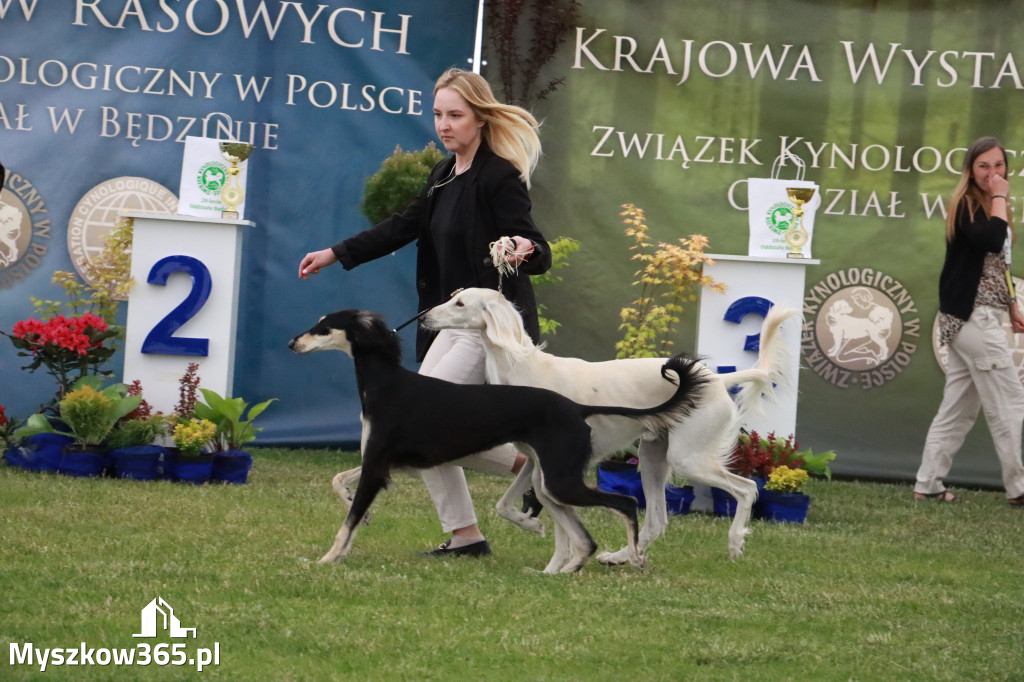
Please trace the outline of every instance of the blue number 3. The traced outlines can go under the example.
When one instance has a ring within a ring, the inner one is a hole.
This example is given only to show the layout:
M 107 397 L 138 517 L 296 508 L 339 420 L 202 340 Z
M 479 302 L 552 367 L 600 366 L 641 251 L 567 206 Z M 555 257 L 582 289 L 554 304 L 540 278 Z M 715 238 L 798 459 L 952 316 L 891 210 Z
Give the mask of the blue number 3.
M 183 255 L 173 255 L 164 258 L 155 263 L 148 276 L 148 283 L 161 286 L 165 286 L 170 275 L 182 271 L 192 277 L 192 288 L 187 297 L 173 310 L 154 326 L 145 339 L 141 348 L 142 353 L 171 355 L 208 356 L 209 340 L 204 338 L 175 337 L 174 333 L 199 312 L 208 299 L 212 288 L 212 280 L 209 271 L 204 264 L 195 258 Z
M 761 297 L 749 296 L 737 300 L 729 306 L 724 316 L 724 320 L 730 322 L 738 324 L 749 314 L 756 314 L 763 317 L 767 315 L 768 310 L 774 305 L 770 300 Z M 746 336 L 743 350 L 755 352 L 759 351 L 760 333 Z M 717 370 L 721 374 L 735 372 L 736 366 L 718 366 Z M 739 387 L 733 387 L 730 392 L 734 393 L 738 392 Z

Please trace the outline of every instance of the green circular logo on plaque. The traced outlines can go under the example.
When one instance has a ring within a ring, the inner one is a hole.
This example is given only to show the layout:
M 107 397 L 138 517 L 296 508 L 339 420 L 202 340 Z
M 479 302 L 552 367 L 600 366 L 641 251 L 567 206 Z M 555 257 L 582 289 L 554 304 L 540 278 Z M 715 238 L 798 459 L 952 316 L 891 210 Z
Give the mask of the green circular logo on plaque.
M 203 165 L 199 170 L 197 177 L 197 184 L 201 191 L 210 195 L 218 195 L 227 180 L 227 170 L 225 166 L 218 162 L 210 162 Z
M 769 229 L 778 234 L 786 232 L 792 225 L 794 214 L 794 205 L 788 202 L 780 202 L 770 206 L 766 212 L 766 223 Z

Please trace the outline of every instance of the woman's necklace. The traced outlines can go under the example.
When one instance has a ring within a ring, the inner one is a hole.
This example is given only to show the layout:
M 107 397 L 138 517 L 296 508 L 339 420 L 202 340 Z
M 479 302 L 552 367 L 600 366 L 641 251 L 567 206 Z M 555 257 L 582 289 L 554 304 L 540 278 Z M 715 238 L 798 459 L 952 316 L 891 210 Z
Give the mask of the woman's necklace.
M 435 183 L 428 191 L 428 198 L 432 195 L 435 190 L 448 184 L 454 180 L 459 175 L 469 170 L 472 164 L 472 159 L 468 165 L 460 171 L 456 172 L 457 163 L 453 164 L 452 172 L 444 179 Z

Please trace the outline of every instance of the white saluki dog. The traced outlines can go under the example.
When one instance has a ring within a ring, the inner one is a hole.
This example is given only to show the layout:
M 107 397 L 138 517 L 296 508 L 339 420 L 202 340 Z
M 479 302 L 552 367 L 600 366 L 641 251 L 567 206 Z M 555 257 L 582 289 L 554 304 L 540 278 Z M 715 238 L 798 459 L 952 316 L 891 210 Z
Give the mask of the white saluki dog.
M 764 319 L 756 368 L 719 375 L 702 366 L 702 371 L 711 378 L 694 413 L 673 425 L 667 438 L 659 438 L 634 421 L 615 417 L 591 418 L 594 458 L 608 456 L 641 440 L 638 456 L 647 509 L 639 540 L 640 553 L 665 532 L 668 521 L 664 489 L 670 473 L 695 482 L 725 490 L 737 500 L 736 513 L 728 534 L 729 557 L 741 557 L 752 507 L 757 497 L 756 483 L 726 470 L 739 433 L 742 414 L 758 413 L 763 396 L 773 396 L 775 385 L 783 385 L 787 354 L 780 330 L 783 321 L 798 314 L 798 310 L 774 305 Z M 664 358 L 625 359 L 597 362 L 554 356 L 535 346 L 525 330 L 519 313 L 498 291 L 473 287 L 456 293 L 448 302 L 429 311 L 421 320 L 427 328 L 480 329 L 486 352 L 487 382 L 548 388 L 582 404 L 603 404 L 614 400 L 622 405 L 643 406 L 669 397 L 673 389 L 661 376 Z M 526 464 L 496 507 L 499 515 L 532 532 L 543 533 L 542 523 L 517 509 L 515 504 L 529 488 L 532 463 Z M 627 546 L 616 553 L 601 553 L 596 559 L 605 564 L 624 564 L 632 554 Z M 742 387 L 734 403 L 728 392 L 733 385 Z

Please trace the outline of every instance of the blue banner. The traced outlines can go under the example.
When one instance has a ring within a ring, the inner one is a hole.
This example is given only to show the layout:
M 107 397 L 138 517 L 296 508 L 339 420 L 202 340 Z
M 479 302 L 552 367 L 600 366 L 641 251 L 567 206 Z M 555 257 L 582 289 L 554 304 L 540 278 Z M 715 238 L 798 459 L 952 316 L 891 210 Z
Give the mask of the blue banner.
M 304 282 L 297 278 L 297 264 L 306 252 L 325 247 L 368 226 L 358 209 L 365 180 L 395 148 L 420 149 L 435 138 L 431 117 L 433 82 L 448 66 L 468 67 L 473 49 L 477 3 L 472 0 L 313 3 L 266 0 L 82 0 L 44 5 L 36 0 L 0 0 L 0 161 L 9 171 L 0 199 L 0 329 L 10 332 L 16 322 L 37 314 L 30 298 L 60 299 L 64 292 L 50 282 L 55 271 L 78 271 L 97 251 L 122 210 L 176 211 L 185 136 L 229 137 L 253 143 L 244 217 L 255 222 L 244 242 L 234 393 L 252 403 L 279 398 L 260 419 L 262 444 L 333 444 L 359 440 L 358 405 L 350 359 L 340 356 L 293 357 L 286 343 L 328 311 L 350 307 L 372 309 L 397 322 L 414 314 L 413 253 L 401 253 L 347 274 L 338 266 Z M 41 370 L 33 374 L 20 370 L 26 363 L 5 340 L 0 346 L 0 401 L 9 417 L 25 418 L 54 395 L 55 383 Z M 111 367 L 120 378 L 121 357 Z

